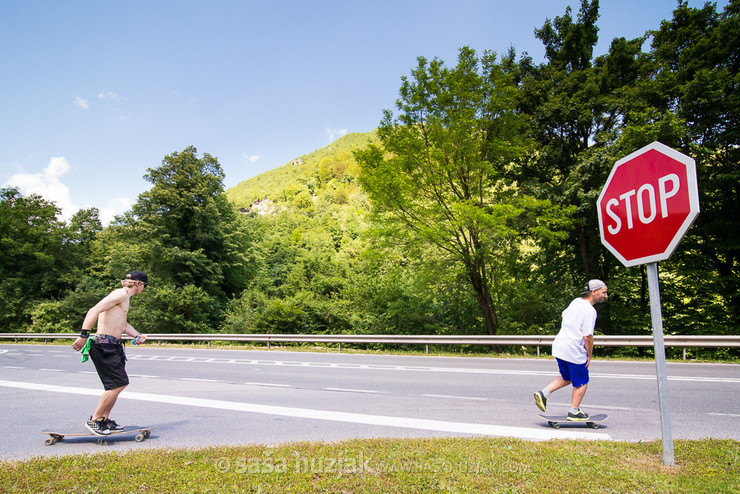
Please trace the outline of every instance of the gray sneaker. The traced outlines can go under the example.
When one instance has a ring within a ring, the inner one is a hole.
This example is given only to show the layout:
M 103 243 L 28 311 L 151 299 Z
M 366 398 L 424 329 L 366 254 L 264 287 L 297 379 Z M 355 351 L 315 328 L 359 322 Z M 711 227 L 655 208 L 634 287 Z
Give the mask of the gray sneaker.
M 573 412 L 569 412 L 567 417 L 567 421 L 586 421 L 590 418 L 588 414 L 578 409 L 578 412 L 574 414 Z
M 85 424 L 88 430 L 97 435 L 110 435 L 111 431 L 108 426 L 107 419 L 100 417 L 94 420 L 90 416 L 90 419 Z
M 541 391 L 537 391 L 534 395 L 535 402 L 537 407 L 542 411 L 545 412 L 546 410 L 547 402 L 548 400 Z

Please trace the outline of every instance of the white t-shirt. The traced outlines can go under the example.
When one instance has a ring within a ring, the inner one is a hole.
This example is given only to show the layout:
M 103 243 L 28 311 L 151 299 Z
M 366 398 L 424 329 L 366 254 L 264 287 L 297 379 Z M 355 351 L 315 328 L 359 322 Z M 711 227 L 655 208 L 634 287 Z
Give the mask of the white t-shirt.
M 561 328 L 553 343 L 552 350 L 552 355 L 562 360 L 577 364 L 582 364 L 587 362 L 588 357 L 584 342 L 584 336 L 593 335 L 597 314 L 591 303 L 582 298 L 575 298 L 562 314 Z

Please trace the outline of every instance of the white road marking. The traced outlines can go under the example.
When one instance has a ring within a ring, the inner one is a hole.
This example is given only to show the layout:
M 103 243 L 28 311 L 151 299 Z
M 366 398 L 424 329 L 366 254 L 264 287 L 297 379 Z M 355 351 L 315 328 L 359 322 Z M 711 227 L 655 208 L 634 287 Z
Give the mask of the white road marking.
M 268 387 L 288 388 L 292 388 L 294 386 L 287 384 L 263 383 L 259 382 L 247 382 L 244 384 L 250 385 Z
M 414 429 L 480 436 L 502 436 L 536 440 L 565 439 L 612 440 L 608 434 L 593 432 L 563 431 L 552 431 L 548 429 L 505 426 L 486 424 L 376 415 L 256 404 L 250 403 L 135 392 L 123 392 L 118 399 L 124 399 L 215 409 L 315 420 L 320 420 L 388 427 Z M 99 396 L 102 391 L 85 388 L 0 380 L 0 386 L 37 391 Z
M 194 378 L 180 378 L 180 380 L 185 381 L 198 382 L 202 382 L 217 383 L 222 381 L 210 379 Z
M 26 367 L 14 366 L 3 366 L 3 368 L 7 369 L 11 369 L 20 370 L 26 369 Z
M 42 368 L 41 367 L 40 371 L 59 372 L 64 372 L 64 370 L 60 369 Z
M 374 394 L 378 393 L 378 391 L 372 390 L 358 389 L 342 388 L 338 388 L 328 387 L 324 389 L 328 391 L 340 392 L 361 393 L 370 394 Z
M 477 397 L 471 397 L 451 395 L 429 394 L 424 394 L 421 396 L 432 398 L 452 399 L 463 400 L 483 401 L 487 401 L 487 398 Z

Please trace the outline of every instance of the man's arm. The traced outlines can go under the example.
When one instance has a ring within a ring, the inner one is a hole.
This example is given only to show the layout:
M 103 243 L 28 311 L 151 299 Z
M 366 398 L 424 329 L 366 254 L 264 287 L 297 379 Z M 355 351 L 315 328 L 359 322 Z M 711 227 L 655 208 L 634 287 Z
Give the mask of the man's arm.
M 584 343 L 587 353 L 587 357 L 586 368 L 588 368 L 591 360 L 593 351 L 594 343 L 594 339 L 593 335 L 588 335 L 583 338 Z
M 125 302 L 127 296 L 126 293 L 119 290 L 115 290 L 102 299 L 93 307 L 88 311 L 83 322 L 82 328 L 88 330 L 92 330 L 96 323 L 100 314 L 109 310 L 117 305 Z
M 88 310 L 82 325 L 82 330 L 90 332 L 96 324 L 100 314 L 125 301 L 126 294 L 117 290 L 115 290 L 99 301 L 95 306 Z M 83 337 L 78 337 L 71 346 L 74 350 L 79 351 L 84 347 L 87 338 Z
M 135 338 L 141 334 L 140 332 L 139 332 L 129 324 L 127 323 L 123 330 L 123 332 L 134 338 Z

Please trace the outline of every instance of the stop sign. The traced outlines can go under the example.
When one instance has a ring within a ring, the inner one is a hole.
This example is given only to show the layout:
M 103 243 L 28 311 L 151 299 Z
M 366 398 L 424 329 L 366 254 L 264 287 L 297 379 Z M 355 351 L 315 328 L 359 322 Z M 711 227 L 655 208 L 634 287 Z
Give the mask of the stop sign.
M 694 159 L 656 141 L 616 162 L 597 201 L 597 208 L 602 242 L 626 267 L 660 261 L 669 258 L 699 212 L 698 189 Z

